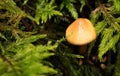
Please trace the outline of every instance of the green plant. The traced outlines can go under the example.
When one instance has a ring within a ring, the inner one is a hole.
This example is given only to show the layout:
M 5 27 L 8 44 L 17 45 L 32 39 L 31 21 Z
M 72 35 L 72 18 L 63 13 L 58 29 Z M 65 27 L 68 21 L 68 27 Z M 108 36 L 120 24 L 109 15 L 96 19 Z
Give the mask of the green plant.
M 116 51 L 116 43 L 118 42 L 120 33 L 119 34 L 120 30 L 119 21 L 118 22 L 119 16 L 118 18 L 114 17 L 115 13 L 114 15 L 115 11 L 118 11 L 118 9 L 116 9 L 116 8 L 112 6 L 108 7 L 104 7 L 106 6 L 102 4 L 99 4 L 98 8 L 97 8 L 93 11 L 91 15 L 91 19 L 93 23 L 95 26 L 98 38 L 100 35 L 100 40 L 101 38 L 100 43 L 98 49 L 98 56 L 100 60 L 102 59 L 103 55 L 107 53 L 108 51 L 113 50 L 115 53 Z M 99 20 L 101 16 L 102 18 L 102 19 L 100 22 Z
M 77 19 L 78 18 L 78 14 L 77 11 L 74 6 L 74 5 L 72 4 L 77 2 L 74 0 L 65 0 L 64 2 L 63 0 L 60 6 L 61 11 L 64 7 L 71 13 L 71 14 L 74 19 Z
M 3 76 L 32 76 L 41 75 L 45 75 L 49 73 L 54 74 L 58 72 L 52 68 L 52 65 L 51 67 L 46 65 L 47 64 L 43 64 L 47 62 L 44 59 L 49 57 L 55 54 L 48 51 L 49 50 L 53 50 L 58 46 L 57 43 L 53 45 L 49 44 L 45 45 L 39 44 L 41 45 L 35 45 L 31 43 L 34 42 L 39 39 L 45 38 L 47 36 L 43 35 L 37 35 L 35 36 L 31 36 L 27 38 L 23 38 L 19 39 L 15 42 L 13 42 L 4 46 L 6 44 L 2 44 L 1 42 L 0 48 L 1 46 L 0 62 L 0 75 Z
M 31 21 L 35 21 L 35 19 L 31 16 L 26 13 L 18 7 L 16 3 L 12 0 L 0 0 L 0 15 L 1 13 L 0 20 L 1 18 L 0 25 L 0 76 L 30 76 L 45 75 L 43 76 L 50 74 L 55 74 L 58 72 L 53 68 L 52 64 L 45 59 L 49 58 L 51 56 L 55 55 L 54 54 L 53 52 L 49 52 L 51 49 L 51 51 L 55 50 L 56 47 L 57 49 L 58 43 L 57 41 L 55 44 L 51 44 L 48 40 L 47 42 L 49 43 L 43 44 L 42 43 L 34 44 L 36 43 L 42 39 L 44 39 L 47 37 L 46 34 L 37 34 L 36 32 L 32 31 L 33 32 L 28 31 L 24 31 L 25 29 L 23 28 L 26 28 L 24 24 L 23 25 L 21 21 L 23 18 L 27 18 L 31 20 Z M 35 35 L 36 34 L 38 35 Z
M 47 20 L 51 19 L 51 17 L 55 15 L 59 15 L 62 16 L 62 13 L 56 10 L 55 10 L 57 6 L 55 5 L 53 5 L 55 1 L 56 0 L 51 0 L 49 3 L 49 0 L 38 0 L 38 4 L 37 2 L 36 7 L 35 19 L 38 25 L 39 23 L 40 18 L 41 19 L 41 23 L 45 23 Z

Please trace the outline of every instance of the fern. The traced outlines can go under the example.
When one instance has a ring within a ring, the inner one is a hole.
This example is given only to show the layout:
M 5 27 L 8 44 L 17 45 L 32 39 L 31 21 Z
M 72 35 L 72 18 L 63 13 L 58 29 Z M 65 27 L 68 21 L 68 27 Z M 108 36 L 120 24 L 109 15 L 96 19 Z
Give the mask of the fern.
M 107 23 L 109 27 L 106 28 L 108 29 L 104 28 L 103 32 L 101 32 L 102 36 L 101 35 L 102 39 L 98 49 L 99 51 L 99 52 L 98 56 L 101 61 L 103 55 L 110 50 L 113 50 L 115 52 L 116 51 L 115 47 L 116 49 L 115 44 L 118 42 L 119 38 L 120 27 L 117 21 L 112 15 L 108 13 L 104 13 L 104 15 L 103 15 L 105 19 L 105 20 Z
M 82 11 L 82 10 L 86 3 L 86 0 L 79 0 L 81 4 L 80 11 L 81 13 Z
M 36 35 L 38 36 L 33 36 L 26 38 L 22 39 L 22 43 L 21 40 L 19 40 L 16 42 L 14 42 L 8 45 L 7 48 L 4 48 L 6 53 L 4 54 L 0 54 L 0 66 L 3 66 L 1 67 L 0 68 L 0 75 L 3 76 L 28 76 L 45 75 L 49 73 L 54 74 L 55 74 L 58 72 L 51 67 L 44 64 L 43 63 L 45 58 L 47 58 L 55 54 L 53 53 L 51 53 L 47 50 L 53 50 L 58 46 L 57 43 L 53 45 L 49 44 L 50 45 L 45 45 L 39 44 L 41 45 L 36 45 L 36 46 L 31 43 L 31 42 L 35 42 L 37 40 L 46 37 L 43 35 L 38 35 L 40 36 Z
M 8 32 L 13 34 L 11 35 L 15 37 L 15 39 L 19 39 L 20 35 L 22 37 L 25 37 L 25 34 L 27 36 L 31 34 L 33 34 L 33 32 L 23 32 L 23 31 L 19 29 L 19 25 L 22 24 L 20 22 L 23 17 L 26 17 L 32 20 L 33 22 L 34 20 L 35 19 L 31 16 L 27 14 L 17 6 L 15 2 L 12 0 L 1 0 L 0 3 L 0 8 L 1 6 L 0 11 L 2 11 L 1 15 L 3 16 L 1 17 L 0 18 L 1 19 L 0 26 L 0 30 L 4 31 L 4 33 L 8 31 L 10 31 Z M 3 11 L 4 10 L 6 11 Z
M 37 2 L 36 7 L 35 19 L 37 23 L 38 24 L 39 24 L 39 20 L 41 20 L 41 23 L 45 23 L 49 18 L 50 20 L 52 16 L 57 15 L 62 15 L 62 13 L 56 10 L 55 10 L 57 6 L 56 5 L 52 5 L 54 4 L 54 0 L 50 0 L 50 2 L 49 2 L 46 0 L 38 0 L 38 4 Z
M 0 9 L 4 9 L 7 10 L 8 13 L 7 14 L 8 17 L 12 17 L 15 21 L 16 19 L 15 18 L 19 16 L 24 17 L 26 17 L 32 20 L 33 21 L 35 21 L 35 19 L 31 16 L 27 14 L 19 8 L 13 0 L 1 0 L 0 3 Z M 19 21 L 18 20 L 18 22 L 19 22 Z
M 78 14 L 77 11 L 74 6 L 72 2 L 76 2 L 73 0 L 74 1 L 68 0 L 64 0 L 61 4 L 60 8 L 61 8 L 62 11 L 63 7 L 67 8 L 67 9 L 71 14 L 74 19 L 77 19 L 78 18 Z
M 97 21 L 98 22 L 100 15 L 101 17 L 101 12 L 99 12 L 100 7 L 99 9 L 99 7 L 97 8 L 93 11 L 91 12 L 90 17 L 92 19 L 90 19 L 94 26 L 95 24 L 96 26 Z
M 120 27 L 115 17 L 114 18 L 111 14 L 108 13 L 104 14 L 104 15 L 106 22 L 111 26 L 109 27 L 113 27 L 115 31 L 120 32 Z
M 45 38 L 47 36 L 45 34 L 41 35 L 37 34 L 39 35 L 33 36 L 31 36 L 27 38 L 22 38 L 16 41 L 17 46 L 18 45 L 28 43 L 30 43 L 42 38 Z
M 107 52 L 112 49 L 112 50 L 116 51 L 115 48 L 115 44 L 118 42 L 119 38 L 119 34 L 113 36 L 114 30 L 112 29 L 108 29 L 104 30 L 102 34 L 103 34 L 101 42 L 99 46 L 99 50 L 98 48 L 99 51 L 98 56 L 101 61 L 103 55 Z
M 113 11 L 111 10 L 108 11 L 108 8 L 101 4 L 99 5 L 101 6 L 97 7 L 93 12 L 92 10 L 91 16 L 91 20 L 95 26 L 95 28 L 97 33 L 98 39 L 100 36 L 100 41 L 101 41 L 98 48 L 98 57 L 101 61 L 103 56 L 103 55 L 107 53 L 107 52 L 111 50 L 115 52 L 116 52 L 116 46 L 115 46 L 119 39 L 120 26 L 119 25 L 119 17 L 117 18 L 116 19 L 113 15 Z M 102 18 L 104 19 L 101 20 L 101 18 Z M 100 18 L 101 21 L 99 21 Z M 95 45 L 95 44 L 96 43 L 92 44 Z
M 113 2 L 112 11 L 113 9 L 114 13 L 119 13 L 120 11 L 120 7 L 119 9 L 120 5 L 119 6 L 120 2 L 119 0 L 108 0 L 108 2 Z
M 107 25 L 108 24 L 104 21 L 100 21 L 102 22 L 98 22 L 95 27 L 97 34 L 98 35 L 102 32 Z

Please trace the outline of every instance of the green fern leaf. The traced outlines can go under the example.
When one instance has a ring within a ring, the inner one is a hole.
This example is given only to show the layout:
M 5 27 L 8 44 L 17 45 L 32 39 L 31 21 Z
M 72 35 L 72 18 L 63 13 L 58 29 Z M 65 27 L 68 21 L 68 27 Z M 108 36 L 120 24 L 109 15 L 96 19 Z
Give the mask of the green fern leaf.
M 118 41 L 120 37 L 120 35 L 118 34 L 116 35 L 112 36 L 114 37 L 108 42 L 110 43 L 107 43 L 106 48 L 107 48 L 109 49 L 107 50 L 112 49 L 115 53 L 116 51 L 116 47 L 115 49 L 116 44 Z M 110 48 L 108 48 L 108 47 L 109 47 Z
M 113 2 L 113 11 L 116 11 L 114 12 L 119 13 L 120 11 L 120 7 L 119 9 L 120 5 L 120 0 L 108 0 L 108 2 Z
M 74 19 L 77 19 L 78 18 L 78 14 L 73 4 L 72 5 L 72 1 L 68 0 L 64 0 L 61 4 L 61 8 L 63 8 L 65 6 L 71 14 Z
M 47 36 L 44 34 L 40 35 L 35 35 L 34 37 L 34 35 L 27 38 L 23 38 L 19 39 L 16 41 L 17 45 L 28 43 L 34 42 L 39 39 L 45 38 Z
M 0 8 L 7 10 L 9 14 L 8 17 L 15 17 L 19 16 L 26 17 L 32 20 L 33 21 L 35 21 L 35 19 L 31 16 L 27 14 L 19 8 L 13 0 L 5 0 L 7 1 L 2 0 L 1 2 L 0 0 Z
M 98 55 L 99 59 L 101 60 L 103 55 L 108 51 L 111 49 L 112 50 L 115 52 L 116 52 L 115 45 L 118 41 L 119 39 L 119 34 L 116 35 L 112 37 L 114 38 L 110 38 L 112 39 L 108 41 L 110 42 L 106 43 L 106 46 L 100 48 L 99 51 L 100 51 Z
M 114 30 L 115 29 L 112 29 L 108 28 L 110 29 L 105 29 L 102 34 L 102 40 L 99 46 L 99 50 L 98 48 L 99 51 L 98 56 L 101 61 L 102 57 L 105 53 L 111 49 L 114 51 L 115 51 L 115 45 L 119 39 L 119 34 L 113 36 Z
M 94 25 L 95 25 L 101 15 L 101 12 L 99 12 L 93 11 L 90 15 L 91 21 L 93 24 Z M 98 9 L 98 8 L 97 7 L 97 9 Z
M 5 62 L 6 63 L 5 64 L 1 64 L 4 63 L 4 61 L 1 61 L 0 66 L 4 66 L 2 67 L 0 67 L 0 73 L 1 71 L 0 75 L 3 76 L 1 75 L 10 76 L 8 75 L 17 76 L 15 75 L 20 76 L 31 76 L 42 75 L 46 75 L 48 73 L 55 74 L 58 72 L 51 67 L 53 66 L 44 65 L 43 63 L 45 58 L 47 58 L 55 54 L 51 52 L 48 51 L 50 50 L 54 50 L 57 46 L 56 42 L 54 45 L 50 44 L 46 45 L 38 44 L 40 45 L 33 45 L 32 42 L 34 42 L 39 39 L 45 37 L 45 35 L 35 35 L 37 36 L 32 36 L 24 39 L 18 40 L 19 41 L 13 43 L 7 46 L 9 47 L 5 48 L 5 51 L 8 50 L 5 56 L 6 58 L 7 59 L 8 59 L 11 64 L 13 68 L 10 67 L 9 63 Z M 1 70 L 3 70 L 4 68 L 5 72 Z M 45 62 L 47 62 L 46 60 Z M 1 57 L 0 59 L 1 60 Z
M 53 6 L 54 0 L 51 0 L 49 4 L 47 1 L 43 0 L 42 1 L 38 1 L 40 2 L 36 4 L 36 10 L 35 19 L 37 23 L 38 24 L 39 24 L 39 20 L 41 20 L 41 23 L 45 23 L 49 18 L 50 20 L 52 16 L 57 15 L 62 15 L 62 13 L 54 9 L 57 7 L 54 5 Z
M 120 27 L 118 23 L 116 18 L 110 14 L 106 13 L 107 14 L 104 14 L 105 19 L 107 23 L 115 29 L 115 31 L 120 32 Z
M 81 13 L 82 11 L 82 10 L 86 3 L 86 0 L 80 0 L 81 5 L 80 10 Z
M 102 32 L 107 25 L 107 22 L 103 21 L 99 22 L 95 25 L 95 27 L 97 34 L 98 35 Z

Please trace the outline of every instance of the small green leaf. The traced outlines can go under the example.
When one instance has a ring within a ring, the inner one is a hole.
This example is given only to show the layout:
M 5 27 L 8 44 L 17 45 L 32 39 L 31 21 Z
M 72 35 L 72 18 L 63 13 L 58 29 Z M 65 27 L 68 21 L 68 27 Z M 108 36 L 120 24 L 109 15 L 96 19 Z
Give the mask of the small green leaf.
M 26 3 L 30 0 L 24 0 L 23 5 L 28 4 Z
M 7 41 L 6 37 L 1 33 L 0 32 L 0 37 L 6 40 Z
M 80 10 L 81 13 L 82 11 L 82 10 L 86 3 L 86 0 L 80 0 L 81 5 Z
M 17 45 L 28 43 L 34 42 L 39 39 L 45 38 L 46 36 L 44 33 L 43 35 L 39 35 L 31 36 L 27 38 L 18 39 L 17 42 L 16 40 Z

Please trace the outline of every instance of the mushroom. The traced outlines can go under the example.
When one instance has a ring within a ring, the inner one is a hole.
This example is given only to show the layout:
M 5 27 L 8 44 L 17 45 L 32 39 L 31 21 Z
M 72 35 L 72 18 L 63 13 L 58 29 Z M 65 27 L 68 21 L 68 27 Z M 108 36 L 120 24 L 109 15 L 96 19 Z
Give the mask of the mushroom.
M 75 45 L 79 45 L 80 47 L 80 53 L 83 53 L 81 54 L 85 53 L 87 46 L 87 44 L 91 42 L 96 39 L 96 32 L 94 27 L 90 21 L 88 19 L 84 18 L 80 18 L 76 19 L 72 24 L 70 24 L 66 30 L 66 34 L 65 37 L 66 35 L 66 40 L 71 44 Z

